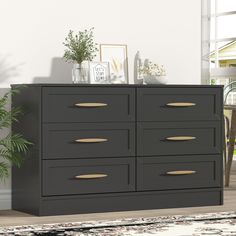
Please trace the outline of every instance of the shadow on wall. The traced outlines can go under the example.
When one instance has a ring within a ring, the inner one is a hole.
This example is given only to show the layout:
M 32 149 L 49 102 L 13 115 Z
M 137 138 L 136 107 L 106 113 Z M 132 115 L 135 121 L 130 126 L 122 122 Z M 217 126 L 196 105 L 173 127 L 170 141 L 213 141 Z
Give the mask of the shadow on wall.
M 9 83 L 12 78 L 13 77 L 19 75 L 19 66 L 21 65 L 11 66 L 7 61 L 7 56 L 4 57 L 0 55 L 0 84 L 5 84 Z M 3 88 L 0 88 L 0 97 L 2 98 L 6 93 L 10 91 L 10 88 L 5 87 L 1 87 Z M 7 104 L 7 108 L 10 109 L 11 103 L 10 99 Z M 1 130 L 0 135 L 1 137 L 2 132 Z
M 72 71 L 72 67 L 73 65 L 64 61 L 62 58 L 53 58 L 52 60 L 50 76 L 48 77 L 36 77 L 33 79 L 33 83 L 72 83 L 72 74 L 71 76 Z
M 8 84 L 12 83 L 12 79 L 15 77 L 19 76 L 20 68 L 22 65 L 23 64 L 15 65 L 9 65 L 8 60 L 8 56 L 4 56 L 0 55 L 0 83 L 6 83 L 4 84 L 10 83 Z
M 10 88 L 0 88 L 0 97 L 3 97 L 6 93 L 10 91 Z M 10 109 L 10 100 L 9 103 L 7 105 Z

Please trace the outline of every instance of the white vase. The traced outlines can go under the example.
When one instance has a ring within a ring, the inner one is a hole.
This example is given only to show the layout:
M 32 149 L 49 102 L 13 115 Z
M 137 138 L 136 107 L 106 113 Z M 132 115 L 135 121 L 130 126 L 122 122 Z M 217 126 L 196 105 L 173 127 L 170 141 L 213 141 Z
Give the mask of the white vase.
M 82 63 L 80 64 L 74 64 L 72 70 L 72 82 L 75 83 L 87 83 L 89 82 L 88 75 L 88 68 L 84 67 Z
M 149 76 L 144 76 L 144 83 L 147 84 L 167 84 L 167 76 L 157 76 L 147 75 Z

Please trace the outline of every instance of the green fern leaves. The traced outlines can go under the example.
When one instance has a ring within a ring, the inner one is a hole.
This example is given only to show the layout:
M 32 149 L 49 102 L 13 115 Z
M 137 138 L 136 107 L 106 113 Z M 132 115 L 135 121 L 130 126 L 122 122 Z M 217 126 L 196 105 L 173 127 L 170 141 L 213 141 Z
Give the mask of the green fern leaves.
M 0 136 L 0 180 L 2 180 L 6 178 L 9 174 L 9 169 L 10 165 L 13 165 L 19 167 L 21 166 L 24 160 L 24 159 L 21 154 L 27 152 L 28 148 L 32 143 L 31 143 L 24 138 L 21 134 L 9 132 L 5 137 Z M 19 89 L 14 89 L 16 90 L 12 90 L 4 95 L 0 100 L 0 132 L 5 128 L 10 128 L 13 122 L 18 122 L 18 117 L 23 113 L 20 107 L 14 108 L 12 108 L 9 112 L 6 107 L 10 96 L 19 93 Z

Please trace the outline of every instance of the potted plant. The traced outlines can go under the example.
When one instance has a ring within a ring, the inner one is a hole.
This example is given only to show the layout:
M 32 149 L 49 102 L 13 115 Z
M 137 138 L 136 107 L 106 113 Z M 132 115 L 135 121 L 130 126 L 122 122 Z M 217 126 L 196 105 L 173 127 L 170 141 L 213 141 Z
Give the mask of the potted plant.
M 167 82 L 166 72 L 164 67 L 162 64 L 161 66 L 157 64 L 147 60 L 145 60 L 143 64 L 140 65 L 138 71 L 139 71 L 139 75 L 142 79 L 143 78 L 144 83 L 149 84 L 166 84 Z
M 21 154 L 27 151 L 29 146 L 31 143 L 24 138 L 21 134 L 17 133 L 13 133 L 10 131 L 7 135 L 3 136 L 2 134 L 0 137 L 0 180 L 4 180 L 9 174 L 9 169 L 10 165 L 13 165 L 19 167 L 21 166 L 24 160 Z M 1 98 L 0 99 L 0 130 L 2 131 L 7 128 L 10 128 L 13 122 L 18 122 L 18 116 L 22 114 L 22 110 L 20 107 L 12 108 L 9 112 L 6 106 L 10 96 L 15 94 L 19 92 L 19 89 L 14 89 L 7 93 Z
M 81 31 L 79 31 L 78 34 L 74 34 L 74 33 L 71 29 L 68 34 L 69 35 L 65 38 L 65 42 L 63 44 L 66 48 L 63 56 L 66 61 L 74 63 L 72 71 L 72 81 L 75 83 L 84 83 L 88 82 L 88 69 L 87 71 L 82 67 L 82 63 L 85 61 L 92 61 L 95 56 L 96 56 L 96 52 L 98 51 L 97 44 L 94 42 L 93 37 L 93 32 L 94 28 L 90 28 L 92 29 Z

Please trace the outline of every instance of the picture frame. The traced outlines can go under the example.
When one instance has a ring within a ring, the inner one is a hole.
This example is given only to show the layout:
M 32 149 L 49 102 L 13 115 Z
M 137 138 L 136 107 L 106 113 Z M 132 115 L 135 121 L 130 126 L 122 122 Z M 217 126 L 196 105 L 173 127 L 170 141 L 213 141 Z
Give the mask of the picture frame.
M 110 71 L 109 62 L 94 62 L 94 61 L 89 63 L 89 83 L 92 84 L 109 84 L 111 83 L 110 78 Z
M 110 68 L 110 79 L 112 84 L 127 84 L 129 83 L 128 72 L 128 60 L 127 45 L 123 44 L 100 44 L 100 60 L 103 61 L 109 62 Z

